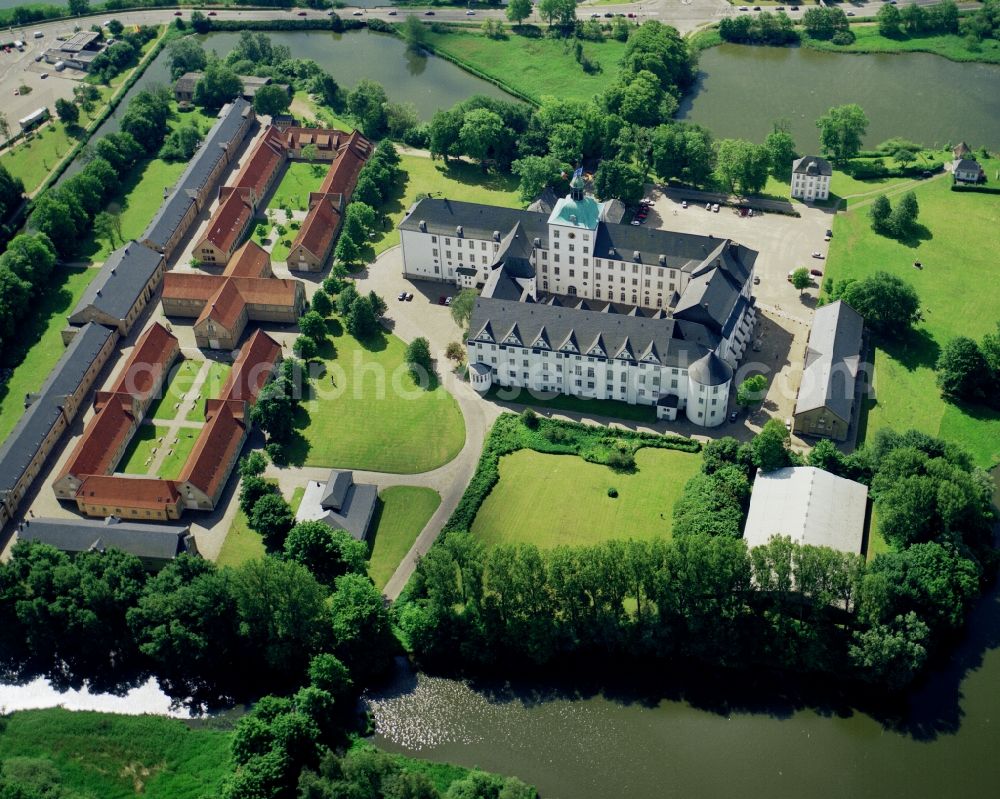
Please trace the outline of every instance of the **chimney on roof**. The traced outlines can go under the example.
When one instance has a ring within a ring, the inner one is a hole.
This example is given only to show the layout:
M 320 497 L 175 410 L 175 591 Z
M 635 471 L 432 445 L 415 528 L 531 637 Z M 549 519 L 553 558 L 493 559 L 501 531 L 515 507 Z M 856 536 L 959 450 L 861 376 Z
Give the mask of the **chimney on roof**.
M 535 237 L 533 241 L 534 246 L 536 247 L 540 247 L 540 239 L 539 237 Z
M 456 235 L 460 237 L 463 236 L 463 226 L 459 224 L 456 228 Z
M 418 227 L 421 232 L 426 232 L 427 230 L 427 226 L 425 221 L 421 219 L 418 223 Z
M 658 257 L 658 261 L 660 265 L 665 265 L 666 263 L 666 259 L 665 254 L 660 254 Z
M 574 215 L 570 215 L 570 221 L 575 224 L 577 223 L 577 217 L 574 213 Z
M 636 262 L 640 261 L 640 252 L 636 249 L 633 253 L 633 258 Z

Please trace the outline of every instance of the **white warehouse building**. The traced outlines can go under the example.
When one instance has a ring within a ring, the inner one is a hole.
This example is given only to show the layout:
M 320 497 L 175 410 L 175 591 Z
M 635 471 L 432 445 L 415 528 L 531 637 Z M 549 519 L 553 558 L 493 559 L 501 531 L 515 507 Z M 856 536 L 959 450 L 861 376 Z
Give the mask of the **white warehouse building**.
M 400 225 L 405 276 L 415 279 L 435 279 L 482 290 L 471 319 L 467 348 L 473 386 L 483 392 L 497 386 L 656 406 L 658 417 L 673 420 L 682 409 L 691 423 L 712 427 L 725 421 L 734 369 L 750 342 L 756 315 L 751 290 L 756 251 L 725 239 L 613 223 L 613 206 L 585 195 L 581 178 L 574 179 L 570 195 L 558 201 L 550 214 L 427 198 L 415 204 Z

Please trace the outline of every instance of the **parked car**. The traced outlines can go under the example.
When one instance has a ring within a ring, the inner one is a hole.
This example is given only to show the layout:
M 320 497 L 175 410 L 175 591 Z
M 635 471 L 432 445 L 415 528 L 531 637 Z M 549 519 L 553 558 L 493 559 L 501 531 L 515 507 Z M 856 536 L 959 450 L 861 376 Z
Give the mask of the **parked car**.
M 50 74 L 46 72 L 42 72 L 40 75 L 41 80 L 42 79 L 46 79 L 49 75 Z
M 792 420 L 789 416 L 789 418 L 786 418 L 785 423 L 786 428 L 790 433 L 792 429 Z
M 628 13 L 626 14 L 627 18 L 633 19 L 636 18 L 636 14 L 632 13 Z
M 592 13 L 591 16 L 592 19 L 598 19 L 600 18 L 600 14 L 598 13 Z
M 817 251 L 812 253 L 812 257 L 818 259 L 823 259 L 824 255 L 820 252 Z
M 394 16 L 398 13 L 396 9 L 392 9 L 388 11 L 388 15 L 390 16 Z
M 44 55 L 40 54 L 35 56 L 34 60 L 35 62 L 39 62 L 43 60 L 43 56 Z
M 795 5 L 796 6 L 791 6 L 790 9 L 792 11 L 797 11 L 799 10 L 799 6 Z
M 208 16 L 217 16 L 217 13 L 213 11 L 208 12 Z
M 406 292 L 400 292 L 397 297 L 398 302 L 399 301 L 405 301 L 406 297 Z
M 825 234 L 828 239 L 832 237 L 833 233 L 832 229 L 827 229 L 825 233 Z
M 706 203 L 705 208 L 706 211 L 711 211 L 711 203 Z
M 614 14 L 611 12 L 606 12 L 604 15 L 605 18 L 613 18 Z
M 452 303 L 452 299 L 454 299 L 450 296 L 448 296 L 445 301 L 445 305 L 449 307 Z
M 435 16 L 435 12 L 433 11 L 426 11 L 424 15 L 427 16 Z
M 409 302 L 413 300 L 414 296 L 413 293 L 406 292 L 405 301 Z
M 688 203 L 685 199 L 685 201 L 682 201 L 682 208 L 686 209 L 688 207 Z
M 475 14 L 475 11 L 470 9 L 466 11 L 466 16 L 471 16 Z
M 823 274 L 822 270 L 816 269 L 815 268 L 810 270 L 810 274 L 817 277 L 821 277 L 824 275 Z
M 178 17 L 183 15 L 181 11 L 175 11 L 173 15 Z
M 307 15 L 305 11 L 302 11 L 297 13 L 299 17 L 303 17 L 307 16 Z
M 854 17 L 855 16 L 855 12 L 851 11 L 846 12 L 846 16 L 850 17 Z
M 759 6 L 754 6 L 753 9 L 755 11 L 761 11 L 761 7 Z
M 363 15 L 363 12 L 359 10 L 355 10 L 352 14 L 352 15 L 357 17 Z
M 728 418 L 730 423 L 733 423 L 737 421 L 739 416 L 738 411 L 735 410 L 730 413 Z
M 634 219 L 631 221 L 631 225 L 635 226 L 639 226 L 641 223 L 638 219 Z
M 714 213 L 718 213 L 720 207 L 718 203 L 716 203 L 712 205 L 712 210 Z
M 443 306 L 446 305 L 446 301 L 448 298 L 443 295 L 439 296 L 438 304 Z
M 746 6 L 740 6 L 738 10 L 744 12 L 749 11 L 749 8 Z

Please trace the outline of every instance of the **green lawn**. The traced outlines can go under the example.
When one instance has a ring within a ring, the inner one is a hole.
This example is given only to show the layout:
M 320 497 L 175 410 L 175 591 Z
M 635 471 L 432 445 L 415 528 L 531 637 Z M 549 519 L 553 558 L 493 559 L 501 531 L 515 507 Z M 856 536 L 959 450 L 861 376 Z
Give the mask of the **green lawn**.
M 425 389 L 416 384 L 404 362 L 405 344 L 394 335 L 383 333 L 376 340 L 363 345 L 345 331 L 337 319 L 327 325 L 332 334 L 321 349 L 327 373 L 313 381 L 310 397 L 303 402 L 294 421 L 298 436 L 288 449 L 292 463 L 314 466 L 346 468 L 403 473 L 417 473 L 436 468 L 452 460 L 462 448 L 465 438 L 464 420 L 455 399 L 441 386 Z
M 91 280 L 97 275 L 97 269 L 81 270 L 56 267 L 44 294 L 35 303 L 35 312 L 19 329 L 17 339 L 5 342 L 4 364 L 18 364 L 7 382 L 0 387 L 0 441 L 5 440 L 23 413 L 25 395 L 38 390 L 65 350 L 61 337 L 61 331 L 66 325 L 65 316 L 74 306 Z
M 603 43 L 583 42 L 583 51 L 589 59 L 600 64 L 602 71 L 588 75 L 575 60 L 572 39 L 532 38 L 511 33 L 507 38 L 500 40 L 490 39 L 480 33 L 450 28 L 446 33 L 428 32 L 428 44 L 435 50 L 468 66 L 472 72 L 477 72 L 537 102 L 546 95 L 567 99 L 587 100 L 611 86 L 617 78 L 619 62 L 625 51 L 625 43 L 609 39 Z
M 1000 317 L 1000 261 L 996 260 L 1000 247 L 1000 196 L 951 192 L 948 176 L 916 184 L 915 190 L 920 207 L 919 222 L 927 229 L 921 238 L 905 243 L 874 234 L 863 207 L 836 215 L 826 274 L 835 280 L 863 276 L 879 269 L 896 274 L 914 286 L 921 298 L 924 319 L 908 342 L 880 344 L 876 352 L 874 385 L 877 401 L 868 413 L 866 435 L 887 426 L 901 431 L 911 427 L 961 443 L 972 452 L 977 463 L 985 467 L 1000 462 L 1000 414 L 982 409 L 967 409 L 942 401 L 936 385 L 934 367 L 940 347 L 959 334 L 978 338 L 993 328 Z M 1000 161 L 994 160 L 983 164 L 992 180 Z M 914 260 L 923 263 L 921 271 L 913 267 Z
M 247 517 L 242 510 L 238 509 L 216 561 L 217 566 L 237 566 L 248 561 L 263 558 L 266 554 L 263 540 L 259 534 L 249 528 Z M 295 488 L 289 503 L 294 514 L 298 509 L 304 495 L 305 486 Z
M 486 174 L 477 166 L 461 161 L 444 162 L 417 155 L 401 155 L 401 167 L 405 176 L 401 185 L 396 186 L 392 196 L 383 204 L 382 211 L 388 215 L 387 230 L 380 233 L 373 242 L 375 255 L 399 243 L 399 232 L 397 226 L 405 213 L 416 200 L 419 193 L 456 200 L 513 208 L 523 207 L 517 193 L 518 180 L 509 175 Z
M 803 43 L 811 48 L 835 52 L 886 53 L 909 52 L 928 52 L 959 62 L 977 61 L 993 63 L 1000 63 L 1000 41 L 993 39 L 984 39 L 977 50 L 970 49 L 964 37 L 957 35 L 934 35 L 910 37 L 904 35 L 897 38 L 888 38 L 879 34 L 877 25 L 871 24 L 851 25 L 851 30 L 855 35 L 855 41 L 849 45 L 836 45 L 829 41 L 813 39 L 803 34 Z
M 153 449 L 159 446 L 158 439 L 163 438 L 165 444 L 168 428 L 160 426 L 147 424 L 141 424 L 136 431 L 128 445 L 118 465 L 116 471 L 128 474 L 141 475 L 150 474 L 150 468 L 147 464 L 147 460 L 153 457 Z
M 190 428 L 179 428 L 175 443 L 168 439 L 165 443 L 170 450 L 166 455 L 157 470 L 157 475 L 163 479 L 174 480 L 178 478 L 195 444 L 200 433 L 200 429 Z
M 291 247 L 291 242 L 294 241 L 295 232 L 291 231 L 287 231 L 284 237 L 281 237 L 276 240 L 271 250 L 271 255 L 272 263 L 282 263 L 286 261 Z
M 577 413 L 589 416 L 595 415 L 640 422 L 651 423 L 657 422 L 654 406 L 642 405 L 632 405 L 612 400 L 588 399 L 560 394 L 549 399 L 536 398 L 527 391 L 519 391 L 514 398 L 508 397 L 512 390 L 495 387 L 488 392 L 487 397 L 494 400 L 527 405 L 540 408 Z
M 187 393 L 191 390 L 194 380 L 202 366 L 204 362 L 191 359 L 184 359 L 177 362 L 171 370 L 168 382 L 163 392 L 162 398 L 154 402 L 147 414 L 148 418 L 163 421 L 168 421 L 176 418 L 178 410 L 175 406 L 182 401 Z
M 577 456 L 545 454 L 525 449 L 500 459 L 500 482 L 492 489 L 476 516 L 471 530 L 489 545 L 501 543 L 533 543 L 544 548 L 566 545 L 587 545 L 614 538 L 650 539 L 670 536 L 673 504 L 680 495 L 684 485 L 700 468 L 700 457 L 674 450 L 643 448 L 636 453 L 637 471 L 631 474 L 617 473 L 606 466 L 590 463 Z M 608 488 L 617 488 L 618 498 L 609 498 Z
M 269 202 L 269 208 L 280 209 L 284 205 L 295 210 L 304 211 L 308 209 L 308 200 L 310 192 L 318 191 L 329 167 L 329 164 L 319 163 L 312 165 L 305 162 L 291 162 Z M 279 221 L 283 221 L 283 214 L 279 213 L 278 217 Z
M 200 391 L 200 397 L 193 407 L 186 415 L 186 421 L 205 421 L 205 399 L 218 397 L 225 382 L 232 368 L 231 364 L 211 360 L 208 373 Z
M 384 587 L 440 503 L 440 496 L 432 489 L 413 486 L 394 486 L 386 489 L 380 493 L 380 508 L 368 568 L 369 574 L 379 591 Z
M 55 774 L 60 786 L 52 790 L 41 784 L 39 796 L 62 796 L 71 792 L 75 796 L 108 799 L 196 799 L 219 794 L 219 783 L 230 770 L 230 733 L 169 718 L 48 709 L 17 712 L 6 718 L 0 728 L 0 758 L 8 774 Z

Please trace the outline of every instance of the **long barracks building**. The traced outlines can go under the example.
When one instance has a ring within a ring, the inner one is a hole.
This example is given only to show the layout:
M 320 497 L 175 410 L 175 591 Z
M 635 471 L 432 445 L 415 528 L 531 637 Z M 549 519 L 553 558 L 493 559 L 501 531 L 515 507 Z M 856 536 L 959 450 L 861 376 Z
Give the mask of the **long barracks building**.
M 751 289 L 757 252 L 730 240 L 612 223 L 611 205 L 585 195 L 582 179 L 575 178 L 569 196 L 559 200 L 549 214 L 428 198 L 416 204 L 400 224 L 404 271 L 408 278 L 441 280 L 482 290 L 471 319 L 467 348 L 473 386 L 484 392 L 494 385 L 656 406 L 659 418 L 674 419 L 681 409 L 694 424 L 713 427 L 725 420 L 733 371 L 751 339 L 756 315 Z

